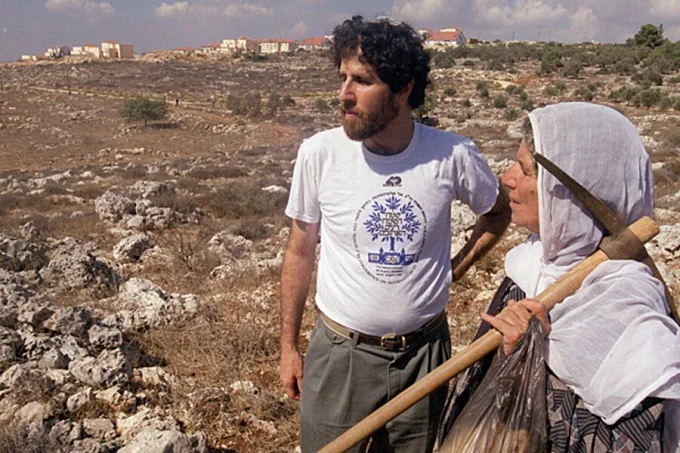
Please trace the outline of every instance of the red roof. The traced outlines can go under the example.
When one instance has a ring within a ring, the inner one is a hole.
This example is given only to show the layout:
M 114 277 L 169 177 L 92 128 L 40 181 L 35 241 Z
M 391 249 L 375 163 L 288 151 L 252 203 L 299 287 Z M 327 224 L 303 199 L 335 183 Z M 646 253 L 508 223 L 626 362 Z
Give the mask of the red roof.
M 191 52 L 196 50 L 195 48 L 188 46 L 183 46 L 185 47 L 180 47 L 173 50 L 173 51 L 182 52 Z
M 105 40 L 107 41 L 103 41 L 103 43 L 112 44 L 117 44 L 119 43 L 113 40 Z
M 432 32 L 432 34 L 428 37 L 427 41 L 456 41 L 460 35 L 460 31 L 454 32 L 442 32 L 436 31 L 438 32 Z
M 248 38 L 244 36 L 242 36 L 236 39 L 240 40 L 248 40 Z
M 202 48 L 220 48 L 221 46 L 221 44 L 217 43 L 212 43 L 214 44 L 203 45 Z
M 326 38 L 322 37 L 308 37 L 303 40 L 302 45 L 307 46 L 322 46 Z
M 95 44 L 85 44 L 83 47 L 83 48 L 88 47 L 94 47 L 98 48 L 99 46 Z

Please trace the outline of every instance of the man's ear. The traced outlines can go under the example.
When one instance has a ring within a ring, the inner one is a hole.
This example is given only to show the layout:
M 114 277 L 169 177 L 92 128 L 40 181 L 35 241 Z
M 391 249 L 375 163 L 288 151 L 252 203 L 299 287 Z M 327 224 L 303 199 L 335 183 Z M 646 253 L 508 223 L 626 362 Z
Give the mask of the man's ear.
M 414 86 L 415 82 L 413 78 L 402 90 L 397 93 L 398 98 L 399 97 L 400 101 L 404 101 L 407 103 Z

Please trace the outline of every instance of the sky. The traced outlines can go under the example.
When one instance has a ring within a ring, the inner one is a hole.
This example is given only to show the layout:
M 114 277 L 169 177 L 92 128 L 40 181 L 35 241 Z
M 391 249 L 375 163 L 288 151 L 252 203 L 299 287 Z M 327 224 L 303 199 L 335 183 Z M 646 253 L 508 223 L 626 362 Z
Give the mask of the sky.
M 355 14 L 371 19 L 384 15 L 406 22 L 416 28 L 426 27 L 434 30 L 454 26 L 462 29 L 466 37 L 490 40 L 552 40 L 562 42 L 596 41 L 621 43 L 630 38 L 645 24 L 663 25 L 664 36 L 673 41 L 680 41 L 680 0 L 338 0 L 31 0 L 0 0 L 0 61 L 15 61 L 23 54 L 44 53 L 48 48 L 65 45 L 74 46 L 111 40 L 133 45 L 136 53 L 187 46 L 195 47 L 237 37 L 301 39 L 330 34 L 334 26 Z

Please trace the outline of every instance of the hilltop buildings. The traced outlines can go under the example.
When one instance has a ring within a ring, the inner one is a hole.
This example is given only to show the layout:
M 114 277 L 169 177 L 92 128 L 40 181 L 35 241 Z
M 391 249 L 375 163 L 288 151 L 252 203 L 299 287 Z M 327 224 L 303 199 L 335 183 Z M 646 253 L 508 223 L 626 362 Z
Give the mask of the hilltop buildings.
M 187 55 L 201 54 L 208 55 L 253 53 L 258 54 L 274 54 L 291 52 L 299 50 L 310 51 L 328 49 L 331 44 L 332 36 L 325 36 L 307 37 L 302 42 L 283 38 L 267 39 L 251 39 L 245 36 L 241 36 L 237 38 L 227 38 L 218 43 L 204 45 L 197 49 L 192 47 L 184 46 L 171 50 L 172 54 Z M 129 59 L 135 57 L 132 44 L 122 44 L 108 39 L 100 44 L 88 44 L 73 47 L 63 46 L 48 49 L 44 54 L 34 55 L 22 55 L 21 60 L 26 61 L 37 61 L 50 58 L 54 59 L 66 56 L 83 56 L 92 58 L 115 59 Z M 469 42 L 461 30 L 456 27 L 449 27 L 434 31 L 425 28 L 417 31 L 423 37 L 425 47 L 436 50 L 465 45 Z
M 79 56 L 95 58 L 120 59 L 125 59 L 134 58 L 133 44 L 121 44 L 115 41 L 108 40 L 99 45 L 90 43 L 85 45 L 72 47 L 64 46 L 49 48 L 44 54 L 30 55 L 21 55 L 21 61 L 37 61 L 47 59 L 55 59 L 70 56 Z

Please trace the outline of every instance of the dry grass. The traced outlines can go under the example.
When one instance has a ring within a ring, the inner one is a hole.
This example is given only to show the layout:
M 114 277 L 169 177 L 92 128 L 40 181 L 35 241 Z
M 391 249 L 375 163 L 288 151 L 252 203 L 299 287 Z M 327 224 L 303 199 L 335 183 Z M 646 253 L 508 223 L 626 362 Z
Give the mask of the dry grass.
M 278 355 L 278 295 L 276 289 L 277 274 L 260 275 L 235 275 L 229 280 L 217 282 L 210 285 L 215 296 L 195 319 L 190 322 L 149 332 L 143 339 L 145 351 L 166 361 L 168 371 L 180 378 L 182 389 L 174 393 L 172 405 L 178 417 L 186 423 L 189 430 L 204 430 L 214 445 L 243 452 L 261 452 L 292 451 L 297 441 L 297 404 L 284 398 L 278 382 L 276 359 Z M 252 381 L 260 391 L 254 395 L 240 392 L 234 393 L 228 387 L 233 383 L 241 380 Z
M 65 452 L 67 447 L 49 436 L 47 431 L 43 428 L 38 428 L 33 425 L 29 426 L 6 426 L 0 426 L 0 450 L 4 453 L 26 453 Z

